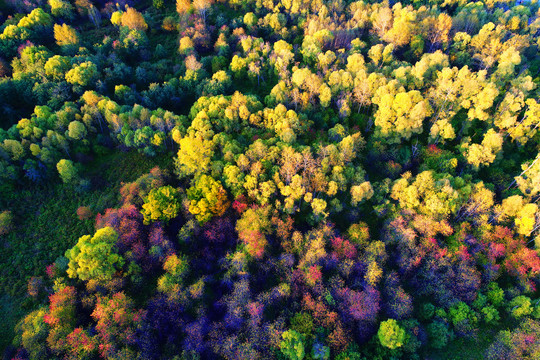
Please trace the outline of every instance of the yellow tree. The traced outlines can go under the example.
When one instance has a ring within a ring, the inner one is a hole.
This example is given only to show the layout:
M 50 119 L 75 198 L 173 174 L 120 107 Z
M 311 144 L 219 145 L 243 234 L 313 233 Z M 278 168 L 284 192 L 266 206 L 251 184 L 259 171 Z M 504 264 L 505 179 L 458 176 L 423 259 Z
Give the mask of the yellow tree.
M 145 31 L 148 27 L 141 13 L 139 13 L 135 8 L 127 7 L 126 11 L 122 14 L 121 21 L 121 25 L 127 27 L 131 30 L 136 30 Z
M 393 44 L 397 47 L 405 46 L 410 43 L 412 35 L 415 33 L 416 23 L 416 14 L 412 7 L 413 6 L 402 7 L 401 3 L 397 3 L 393 8 L 394 15 L 393 16 L 393 23 L 391 28 L 385 32 L 382 38 L 386 41 Z
M 408 139 L 414 134 L 420 134 L 423 129 L 423 120 L 431 114 L 432 110 L 427 100 L 424 99 L 419 91 L 415 90 L 406 92 L 402 87 L 398 87 L 399 85 L 395 79 L 386 86 L 380 87 L 377 91 L 372 102 L 378 105 L 378 109 L 375 115 L 376 134 L 382 137 L 387 138 L 389 142 L 394 143 L 399 142 L 401 138 Z
M 191 1 L 189 0 L 177 0 L 176 3 L 176 10 L 178 14 L 182 17 L 186 15 L 189 11 L 191 7 Z
M 371 18 L 373 31 L 380 37 L 383 38 L 387 31 L 391 29 L 393 21 L 393 15 L 392 10 L 388 7 L 381 7 L 372 12 Z
M 199 134 L 191 134 L 180 139 L 179 142 L 180 147 L 177 154 L 176 165 L 177 170 L 180 176 L 187 176 L 204 172 L 208 169 L 212 157 L 214 153 L 213 149 L 214 145 L 212 141 L 204 139 Z
M 512 187 L 516 183 L 523 194 L 527 197 L 532 197 L 536 195 L 540 192 L 540 152 L 533 161 L 522 164 L 523 171 L 516 177 L 514 182 L 509 186 Z
M 185 24 L 187 20 L 189 12 L 191 9 L 192 5 L 190 0 L 177 0 L 176 3 L 176 10 L 180 18 L 181 22 L 181 23 Z
M 59 46 L 76 46 L 79 42 L 79 37 L 75 29 L 70 26 L 66 24 L 59 25 L 55 23 L 54 28 L 54 36 L 56 41 Z
M 212 3 L 212 0 L 194 0 L 193 3 L 194 8 L 198 11 L 203 20 L 204 23 L 206 23 L 206 14 Z
M 64 18 L 72 20 L 74 17 L 74 8 L 69 1 L 59 0 L 48 0 L 49 4 L 51 8 L 51 14 L 56 17 L 64 17 Z
M 538 131 L 537 129 L 540 124 L 540 104 L 536 100 L 532 98 L 528 98 L 525 102 L 527 108 L 523 116 L 519 121 L 512 124 L 513 126 L 508 129 L 508 132 L 512 138 L 518 140 L 522 144 L 524 144 L 535 135 Z
M 445 43 L 448 43 L 450 39 L 449 34 L 452 27 L 452 17 L 445 13 L 440 13 L 437 17 L 433 16 L 429 16 L 425 18 L 422 22 L 421 26 L 422 32 L 430 44 L 430 49 L 433 49 L 434 46 L 439 46 Z
M 356 205 L 364 200 L 368 200 L 374 195 L 374 191 L 372 187 L 370 182 L 366 181 L 359 185 L 356 185 L 352 186 L 350 191 L 351 193 L 351 205 L 356 206 Z
M 503 140 L 502 135 L 496 132 L 492 129 L 489 129 L 484 136 L 481 144 L 470 144 L 472 145 L 465 144 L 466 151 L 464 155 L 466 158 L 469 164 L 473 165 L 473 167 L 477 169 L 481 165 L 488 165 L 492 163 L 495 159 L 497 154 L 502 150 Z

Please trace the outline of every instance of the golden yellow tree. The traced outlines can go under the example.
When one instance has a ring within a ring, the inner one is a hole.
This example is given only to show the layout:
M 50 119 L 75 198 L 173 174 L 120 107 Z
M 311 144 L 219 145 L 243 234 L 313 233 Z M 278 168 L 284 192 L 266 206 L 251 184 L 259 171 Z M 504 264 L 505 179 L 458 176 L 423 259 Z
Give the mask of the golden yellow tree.
M 127 27 L 131 30 L 140 30 L 145 31 L 148 27 L 141 13 L 139 13 L 135 8 L 128 7 L 122 15 L 121 20 L 121 25 Z
M 54 28 L 54 36 L 56 41 L 59 46 L 66 46 L 77 45 L 79 42 L 79 38 L 77 33 L 75 29 L 70 26 L 66 24 L 59 25 L 55 23 Z

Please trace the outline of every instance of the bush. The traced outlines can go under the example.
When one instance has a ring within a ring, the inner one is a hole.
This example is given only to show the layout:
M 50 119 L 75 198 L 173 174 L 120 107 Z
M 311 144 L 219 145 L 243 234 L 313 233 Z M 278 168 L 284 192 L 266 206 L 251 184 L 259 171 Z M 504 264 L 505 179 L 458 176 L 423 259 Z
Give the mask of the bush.
M 91 218 L 93 214 L 90 208 L 85 206 L 82 206 L 78 208 L 76 212 L 79 219 L 80 220 L 87 220 Z

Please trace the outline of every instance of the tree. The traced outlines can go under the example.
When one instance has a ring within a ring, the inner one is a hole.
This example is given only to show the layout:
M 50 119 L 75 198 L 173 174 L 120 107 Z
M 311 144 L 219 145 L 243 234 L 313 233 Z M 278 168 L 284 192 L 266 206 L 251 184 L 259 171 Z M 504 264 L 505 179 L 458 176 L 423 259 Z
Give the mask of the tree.
M 76 180 L 78 179 L 78 171 L 77 169 L 71 160 L 62 159 L 57 163 L 56 167 L 59 173 L 60 177 L 64 183 L 72 183 Z
M 167 272 L 158 279 L 158 285 L 157 289 L 162 292 L 173 296 L 179 291 L 183 285 L 183 281 L 188 271 L 189 267 L 188 262 L 186 257 L 180 256 L 180 257 L 174 254 L 167 257 L 163 265 L 163 269 Z
M 75 120 L 75 121 L 70 122 L 69 126 L 68 127 L 67 136 L 75 140 L 81 140 L 86 137 L 87 133 L 87 129 L 83 123 Z
M 303 360 L 305 356 L 304 341 L 303 336 L 294 330 L 288 330 L 282 333 L 282 339 L 283 339 L 280 343 L 280 349 L 283 354 L 287 359 L 294 360 Z
M 509 330 L 503 330 L 498 333 L 493 343 L 486 352 L 486 359 L 491 360 L 514 359 L 532 360 L 537 359 L 540 355 L 540 338 L 538 335 L 540 332 L 540 322 L 532 319 L 525 319 L 518 327 L 511 331 Z
M 430 346 L 436 349 L 441 349 L 445 347 L 448 343 L 449 339 L 450 339 L 452 334 L 447 325 L 440 321 L 435 321 L 431 323 L 426 327 L 427 334 L 429 338 L 429 342 Z
M 70 83 L 75 85 L 86 86 L 98 75 L 97 66 L 93 63 L 89 61 L 77 65 L 73 65 L 72 69 L 67 72 L 65 76 L 66 81 Z
M 399 142 L 400 138 L 409 139 L 414 134 L 420 134 L 423 130 L 423 120 L 431 114 L 432 110 L 428 102 L 424 99 L 419 91 L 415 90 L 405 92 L 404 88 L 398 88 L 398 83 L 394 80 L 387 85 L 379 88 L 372 102 L 378 105 L 378 109 L 375 115 L 375 124 L 377 127 L 377 134 L 385 138 L 391 142 Z
M 537 227 L 537 223 L 536 214 L 538 211 L 538 206 L 533 203 L 529 203 L 520 208 L 516 214 L 515 220 L 515 224 L 517 233 L 527 236 L 531 235 L 532 231 Z
M 178 215 L 181 205 L 178 198 L 179 194 L 178 190 L 169 185 L 167 186 L 159 187 L 151 190 L 146 198 L 141 211 L 144 217 L 145 224 L 155 221 L 162 221 L 165 223 L 174 218 Z
M 377 34 L 382 39 L 388 31 L 392 27 L 393 17 L 392 9 L 386 6 L 386 7 L 381 6 L 372 13 L 372 23 L 373 29 Z
M 66 340 L 68 349 L 67 353 L 69 354 L 70 358 L 74 358 L 84 360 L 88 360 L 96 358 L 98 347 L 98 341 L 96 337 L 91 335 L 89 331 L 79 327 L 73 330 L 72 332 L 67 335 Z
M 20 19 L 18 23 L 17 22 L 17 27 L 21 28 L 25 28 L 34 30 L 52 25 L 53 21 L 52 17 L 41 8 L 40 7 L 36 7 L 27 15 Z
M 527 197 L 532 197 L 540 192 L 540 161 L 538 161 L 540 158 L 540 152 L 534 160 L 521 164 L 522 171 L 519 175 L 514 178 L 515 180 L 509 187 L 517 183 L 519 190 Z
M 138 358 L 136 350 L 139 338 L 138 332 L 142 327 L 145 317 L 145 311 L 135 309 L 133 300 L 126 296 L 124 292 L 119 292 L 109 297 L 98 296 L 95 308 L 91 315 L 96 321 L 96 328 L 99 345 L 99 351 L 102 358 Z
M 185 37 L 180 38 L 179 44 L 179 48 L 178 50 L 180 54 L 184 55 L 188 55 L 194 52 L 194 44 L 191 38 L 187 36 L 183 36 Z
M 73 248 L 66 251 L 65 255 L 69 261 L 67 273 L 72 278 L 78 278 L 84 281 L 89 280 L 106 281 L 110 280 L 117 271 L 121 269 L 124 263 L 124 259 L 117 253 L 116 244 L 119 235 L 110 227 L 106 227 L 96 231 L 95 236 L 86 235 L 81 237 Z
M 9 233 L 13 230 L 13 217 L 11 211 L 5 210 L 7 211 L 4 211 L 0 212 L 0 236 L 5 235 Z
M 374 194 L 374 192 L 370 182 L 367 181 L 359 185 L 352 186 L 350 191 L 351 193 L 351 204 L 352 206 L 356 206 L 356 205 L 364 200 L 369 200 Z
M 99 11 L 94 5 L 90 5 L 89 9 L 88 10 L 88 16 L 90 20 L 94 25 L 97 28 L 99 28 L 101 23 L 101 15 Z
M 40 360 L 49 358 L 46 344 L 47 332 L 47 325 L 44 320 L 46 313 L 45 309 L 41 308 L 26 315 L 17 325 L 15 329 L 17 333 L 15 340 L 15 343 L 24 348 L 29 354 L 32 359 Z
M 411 6 L 404 8 L 398 2 L 393 8 L 394 13 L 392 26 L 389 30 L 385 32 L 383 38 L 384 40 L 393 44 L 397 47 L 403 46 L 409 44 L 411 37 L 415 30 L 415 25 L 416 15 Z M 378 26 L 384 25 L 381 22 Z
M 330 358 L 330 348 L 320 343 L 317 342 L 313 344 L 311 355 L 314 360 L 329 360 Z
M 24 147 L 22 145 L 20 141 L 12 139 L 5 139 L 1 147 L 6 151 L 8 155 L 10 155 L 11 159 L 15 161 L 22 159 L 25 153 Z
M 385 321 L 381 322 L 379 329 L 377 333 L 377 336 L 382 346 L 386 347 L 390 349 L 395 349 L 400 347 L 404 344 L 406 336 L 405 330 L 399 326 L 396 320 L 390 319 Z
M 61 286 L 54 294 L 50 295 L 49 300 L 50 301 L 48 313 L 44 316 L 44 320 L 50 329 L 47 339 L 47 343 L 50 349 L 57 354 L 64 352 L 69 346 L 66 341 L 66 337 L 74 328 L 77 321 L 76 304 L 76 289 L 72 286 Z
M 198 11 L 203 20 L 203 23 L 207 22 L 206 21 L 206 13 L 212 4 L 212 0 L 193 0 L 193 4 L 194 8 Z
M 465 156 L 469 164 L 473 165 L 477 170 L 480 165 L 488 165 L 492 163 L 495 159 L 498 153 L 501 151 L 503 143 L 503 138 L 501 134 L 497 133 L 492 129 L 489 129 L 485 135 L 483 140 L 481 144 L 470 144 L 472 145 L 465 144 L 465 148 L 467 149 Z
M 422 28 L 422 32 L 425 33 L 425 38 L 429 41 L 430 45 L 430 49 L 432 49 L 436 46 L 440 46 L 449 42 L 450 40 L 449 34 L 452 27 L 452 17 L 445 13 L 440 13 L 437 17 L 429 16 L 424 19 L 421 24 Z
M 75 29 L 70 26 L 66 24 L 59 25 L 55 23 L 54 28 L 54 37 L 56 41 L 59 46 L 66 46 L 64 47 L 74 46 L 78 45 L 79 41 L 79 37 Z
M 180 176 L 186 176 L 206 172 L 210 163 L 212 157 L 214 153 L 213 149 L 214 145 L 213 141 L 204 139 L 199 135 L 191 135 L 183 137 L 179 141 L 179 148 L 176 161 L 177 170 Z
M 127 27 L 131 30 L 136 30 L 145 31 L 148 27 L 141 13 L 139 13 L 136 9 L 131 7 L 127 7 L 126 11 L 122 13 L 121 20 L 121 25 Z
M 71 67 L 71 62 L 69 57 L 62 56 L 58 55 L 54 55 L 48 59 L 44 66 L 45 74 L 49 77 L 51 77 L 56 80 L 61 80 L 65 78 L 65 74 Z
M 507 305 L 509 313 L 515 318 L 521 318 L 532 314 L 533 310 L 531 299 L 523 294 L 512 299 Z
M 250 208 L 243 212 L 241 217 L 236 224 L 236 228 L 239 237 L 246 246 L 247 253 L 251 256 L 258 258 L 262 258 L 267 242 L 266 235 L 268 235 L 270 231 L 270 221 L 269 217 L 270 211 L 270 206 L 255 208 Z
M 190 0 L 176 0 L 176 10 L 177 12 L 180 16 L 182 18 L 187 14 L 191 7 L 191 3 Z
M 93 215 L 92 211 L 89 207 L 85 206 L 81 206 L 77 208 L 76 213 L 79 219 L 79 220 L 84 221 L 82 220 L 87 220 L 93 217 Z
M 62 17 L 68 19 L 73 19 L 75 15 L 74 12 L 74 8 L 72 4 L 67 1 L 61 0 L 48 0 L 49 4 L 51 8 L 51 14 L 56 17 Z
M 196 180 L 194 185 L 187 190 L 187 196 L 190 201 L 189 210 L 191 214 L 195 215 L 196 219 L 202 224 L 208 221 L 214 216 L 222 216 L 230 205 L 227 194 L 220 181 L 216 180 L 209 176 L 203 174 Z

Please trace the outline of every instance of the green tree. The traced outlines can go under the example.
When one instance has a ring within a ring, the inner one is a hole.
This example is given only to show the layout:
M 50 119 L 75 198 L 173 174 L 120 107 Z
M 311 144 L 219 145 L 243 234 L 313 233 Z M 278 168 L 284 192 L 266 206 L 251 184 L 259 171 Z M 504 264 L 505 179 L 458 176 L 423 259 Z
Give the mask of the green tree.
M 403 346 L 406 337 L 406 333 L 404 329 L 400 327 L 397 321 L 393 319 L 391 319 L 381 322 L 379 329 L 377 333 L 377 336 L 382 346 L 386 347 L 390 349 L 395 349 Z
M 141 211 L 143 215 L 145 224 L 155 221 L 162 221 L 166 223 L 178 215 L 181 205 L 179 199 L 179 194 L 178 190 L 169 185 L 150 190 Z
M 45 308 L 41 308 L 34 311 L 25 316 L 17 325 L 15 329 L 17 333 L 14 343 L 24 348 L 29 354 L 31 359 L 42 360 L 50 358 L 47 349 L 46 342 L 48 330 L 44 318 L 46 312 Z
M 302 335 L 297 332 L 293 330 L 286 330 L 282 335 L 282 339 L 283 339 L 280 343 L 280 349 L 283 354 L 290 360 L 303 360 L 305 356 L 304 339 Z
M 45 72 L 48 77 L 52 77 L 55 80 L 61 80 L 65 78 L 65 74 L 71 67 L 71 62 L 69 57 L 62 56 L 58 55 L 55 55 L 48 59 L 44 66 Z
M 86 137 L 87 133 L 87 129 L 83 123 L 75 120 L 75 121 L 70 122 L 70 123 L 68 127 L 67 136 L 75 140 L 80 140 Z
M 188 262 L 186 257 L 174 254 L 169 256 L 168 256 L 164 263 L 163 269 L 167 272 L 159 278 L 157 287 L 159 291 L 172 295 L 180 290 L 183 284 L 183 280 L 187 273 L 189 268 Z
M 292 330 L 298 331 L 300 333 L 310 336 L 314 327 L 313 320 L 312 316 L 308 313 L 299 312 L 292 317 L 290 321 Z
M 70 83 L 75 85 L 86 86 L 98 75 L 97 66 L 93 63 L 89 61 L 77 65 L 74 65 L 71 70 L 68 71 L 65 76 L 66 81 Z
M 452 334 L 445 323 L 439 321 L 435 321 L 426 326 L 426 330 L 429 338 L 430 346 L 436 349 L 441 349 L 445 347 L 448 343 L 449 339 L 450 339 Z
M 57 164 L 56 166 L 59 173 L 60 177 L 64 183 L 71 183 L 75 181 L 78 177 L 78 171 L 77 169 L 71 160 L 61 159 Z
M 69 278 L 78 278 L 82 280 L 87 280 L 106 281 L 110 280 L 117 271 L 121 269 L 125 261 L 117 252 L 116 245 L 118 238 L 118 234 L 110 227 L 106 227 L 96 231 L 95 236 L 85 235 L 80 237 L 76 245 L 72 248 L 66 251 L 65 255 L 69 262 L 67 271 Z
M 51 14 L 56 17 L 62 17 L 66 19 L 73 19 L 75 15 L 74 12 L 74 8 L 69 1 L 59 0 L 48 0 L 49 4 L 51 8 Z
M 187 196 L 190 201 L 189 210 L 191 214 L 195 215 L 196 219 L 202 224 L 208 221 L 214 216 L 222 216 L 228 208 L 230 203 L 227 198 L 227 194 L 220 181 L 214 179 L 210 176 L 204 174 L 196 180 L 194 185 L 187 190 Z

